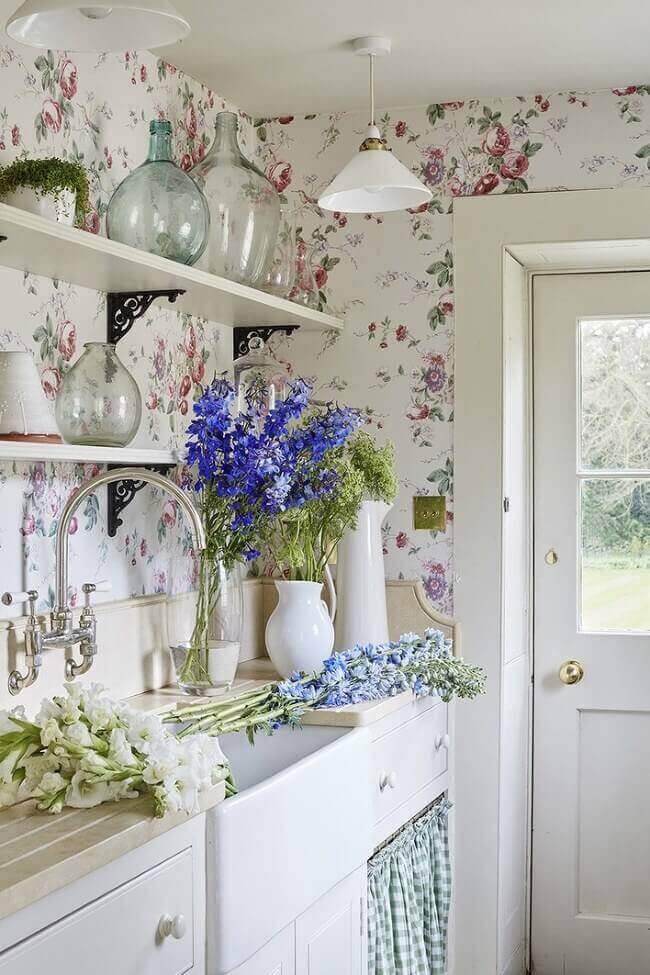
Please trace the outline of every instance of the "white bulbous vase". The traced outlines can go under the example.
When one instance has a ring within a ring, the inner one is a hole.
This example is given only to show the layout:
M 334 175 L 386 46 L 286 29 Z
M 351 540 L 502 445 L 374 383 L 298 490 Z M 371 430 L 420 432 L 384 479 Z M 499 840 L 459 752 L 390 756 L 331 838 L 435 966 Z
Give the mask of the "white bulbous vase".
M 381 526 L 391 506 L 382 501 L 364 501 L 358 513 L 356 527 L 346 533 L 338 547 L 336 585 L 338 605 L 335 644 L 338 651 L 347 650 L 356 644 L 381 643 L 388 641 L 388 629 L 383 550 Z
M 316 582 L 276 580 L 275 584 L 278 594 L 278 603 L 267 621 L 265 639 L 268 654 L 277 672 L 285 678 L 295 671 L 313 672 L 321 669 L 323 661 L 331 654 L 334 644 L 334 632 L 333 621 L 336 610 L 336 599 L 329 572 L 327 580 L 331 601 L 330 609 L 322 598 L 322 583 Z

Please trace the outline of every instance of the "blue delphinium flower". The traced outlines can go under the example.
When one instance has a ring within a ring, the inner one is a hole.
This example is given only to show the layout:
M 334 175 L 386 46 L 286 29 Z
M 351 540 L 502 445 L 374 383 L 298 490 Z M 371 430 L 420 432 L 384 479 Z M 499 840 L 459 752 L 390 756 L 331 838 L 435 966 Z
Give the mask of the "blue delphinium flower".
M 234 416 L 235 392 L 226 379 L 215 379 L 193 406 L 194 416 L 188 428 L 187 453 L 188 464 L 196 469 L 196 489 L 200 494 L 212 556 L 223 557 L 231 562 L 258 557 L 260 543 L 277 515 L 326 495 L 336 487 L 337 474 L 322 464 L 330 448 L 341 446 L 361 422 L 357 411 L 330 404 L 305 419 L 312 387 L 301 378 L 289 383 L 287 397 L 262 417 L 258 403 L 251 398 L 244 411 Z

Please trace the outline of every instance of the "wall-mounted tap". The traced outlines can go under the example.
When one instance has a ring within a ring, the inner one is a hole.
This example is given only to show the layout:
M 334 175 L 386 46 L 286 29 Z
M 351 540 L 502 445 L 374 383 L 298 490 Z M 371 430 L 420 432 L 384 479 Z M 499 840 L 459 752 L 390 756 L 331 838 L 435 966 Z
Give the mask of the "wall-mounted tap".
M 142 468 L 123 468 L 99 474 L 74 492 L 65 505 L 58 524 L 55 547 L 56 570 L 55 605 L 51 615 L 51 630 L 44 633 L 38 625 L 35 608 L 38 595 L 34 590 L 24 593 L 5 593 L 1 600 L 7 606 L 22 599 L 29 602 L 29 615 L 25 632 L 27 673 L 23 675 L 18 670 L 11 673 L 8 683 L 10 693 L 15 695 L 36 681 L 42 662 L 43 650 L 60 648 L 67 649 L 79 644 L 81 661 L 68 657 L 65 662 L 65 675 L 68 680 L 85 673 L 90 669 L 97 651 L 95 615 L 91 603 L 91 596 L 100 586 L 89 583 L 83 585 L 84 603 L 78 627 L 73 627 L 72 612 L 68 598 L 69 523 L 80 504 L 100 487 L 115 481 L 129 480 L 144 481 L 160 488 L 171 495 L 185 513 L 191 525 L 196 551 L 202 551 L 206 546 L 204 529 L 199 511 L 185 493 L 166 476 Z

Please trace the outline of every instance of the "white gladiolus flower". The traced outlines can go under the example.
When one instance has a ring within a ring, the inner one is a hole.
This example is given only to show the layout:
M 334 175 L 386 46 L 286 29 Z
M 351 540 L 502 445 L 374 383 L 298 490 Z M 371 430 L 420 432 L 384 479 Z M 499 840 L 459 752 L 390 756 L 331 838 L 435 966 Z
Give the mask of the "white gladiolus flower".
M 59 772 L 53 771 L 48 771 L 43 776 L 36 790 L 42 797 L 59 792 L 68 786 L 68 782 Z
M 179 753 L 179 744 L 176 739 L 171 738 L 153 744 L 150 749 L 143 773 L 143 780 L 149 784 L 158 784 L 174 773 L 178 767 Z
M 21 764 L 25 771 L 24 785 L 26 790 L 31 793 L 40 783 L 44 775 L 48 772 L 61 771 L 61 762 L 57 757 L 48 752 L 41 755 L 35 755 L 24 760 Z
M 80 746 L 91 746 L 93 743 L 91 735 L 87 725 L 80 721 L 76 721 L 65 728 L 65 736 L 71 741 Z
M 90 723 L 93 733 L 109 730 L 117 726 L 117 718 L 114 711 L 113 702 L 108 699 L 104 699 L 95 697 L 88 700 L 84 706 L 84 712 Z
M 27 722 L 22 708 L 0 713 L 0 807 L 31 796 L 38 800 L 39 808 L 58 813 L 65 805 L 77 808 L 88 808 L 104 802 L 136 797 L 147 790 L 152 796 L 156 816 L 171 811 L 197 812 L 200 792 L 228 775 L 228 766 L 217 739 L 203 734 L 180 740 L 164 726 L 160 716 L 139 713 L 124 703 L 109 699 L 100 685 L 83 686 L 71 684 L 66 687 L 67 695 L 43 701 L 35 723 Z M 11 713 L 26 721 L 26 727 L 21 728 L 11 721 Z
M 126 733 L 129 742 L 136 750 L 145 754 L 149 752 L 151 746 L 163 740 L 167 733 L 158 715 L 149 715 L 133 711 L 125 717 Z
M 127 766 L 136 765 L 137 761 L 123 729 L 116 728 L 111 731 L 109 746 L 109 759 L 123 765 Z
M 62 737 L 62 732 L 57 721 L 53 717 L 49 717 L 41 727 L 41 733 L 40 735 L 42 746 L 47 747 L 51 745 Z
M 128 779 L 110 783 L 109 784 L 109 790 L 110 796 L 113 801 L 118 801 L 124 799 L 131 799 L 138 798 L 140 793 L 132 788 L 132 780 Z
M 110 783 L 104 781 L 96 782 L 89 779 L 87 771 L 76 771 L 72 778 L 69 791 L 66 797 L 66 804 L 74 808 L 88 808 L 93 807 L 111 799 L 111 792 Z

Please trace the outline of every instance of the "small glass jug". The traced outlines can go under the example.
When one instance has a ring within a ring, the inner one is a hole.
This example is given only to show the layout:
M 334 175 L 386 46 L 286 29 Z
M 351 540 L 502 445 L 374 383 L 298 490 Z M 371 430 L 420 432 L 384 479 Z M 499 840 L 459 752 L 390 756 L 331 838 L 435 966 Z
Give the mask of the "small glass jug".
M 71 369 L 65 374 L 58 391 L 55 407 L 56 422 L 65 441 L 72 444 L 123 447 L 132 441 L 138 430 L 141 417 L 141 396 L 136 382 L 117 355 L 115 344 L 92 342 L 84 344 L 84 352 Z
M 270 265 L 261 289 L 276 296 L 285 298 L 289 296 L 294 285 L 296 273 L 295 211 L 283 207 L 280 212 L 280 220 L 278 234 Z

